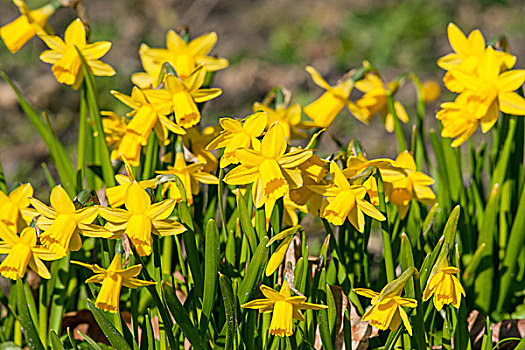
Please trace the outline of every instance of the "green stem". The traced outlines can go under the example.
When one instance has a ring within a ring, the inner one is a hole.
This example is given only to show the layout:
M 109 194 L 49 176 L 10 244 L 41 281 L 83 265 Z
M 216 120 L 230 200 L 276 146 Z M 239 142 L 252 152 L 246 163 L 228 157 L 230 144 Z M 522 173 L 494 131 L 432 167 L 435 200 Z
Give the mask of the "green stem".
M 48 326 L 47 322 L 48 318 L 48 311 L 46 289 L 47 291 L 47 280 L 42 279 L 39 288 L 39 300 L 38 319 L 39 325 L 38 329 L 40 338 L 45 347 L 47 343 L 47 338 Z
M 389 228 L 387 212 L 385 199 L 384 188 L 384 184 L 380 173 L 377 167 L 374 174 L 377 184 L 378 193 L 379 201 L 379 209 L 385 217 L 385 220 L 381 222 L 383 245 L 384 249 L 383 252 L 383 256 L 385 263 L 386 273 L 388 282 L 394 281 L 395 277 L 394 266 L 392 250 L 390 233 L 389 232 Z
M 174 337 L 173 332 L 173 323 L 170 315 L 166 309 L 158 293 L 155 285 L 148 285 L 146 288 L 150 293 L 157 307 L 166 331 L 166 335 L 168 339 L 169 344 L 172 349 L 178 349 L 177 343 Z M 135 258 L 143 267 L 141 271 L 141 276 L 142 274 L 144 280 L 149 281 L 154 281 L 149 274 L 147 269 L 141 256 L 139 255 L 134 246 L 131 246 Z
M 414 326 L 415 330 L 414 332 L 416 340 L 418 344 L 419 349 L 426 349 L 426 344 L 424 324 L 423 305 L 419 274 L 416 270 L 413 275 L 415 296 L 417 301 L 416 316 L 416 322 Z
M 224 187 L 225 185 L 223 181 L 224 176 L 225 176 L 223 168 L 220 168 L 219 173 L 218 195 L 218 197 L 219 208 L 222 224 L 221 231 L 225 239 L 226 242 L 228 238 L 227 229 L 227 223 L 223 197 L 224 191 Z
M 5 192 L 3 193 L 8 194 L 8 189 L 5 177 L 1 163 L 1 160 L 0 163 L 0 191 Z
M 148 142 L 145 153 L 144 164 L 142 174 L 142 180 L 151 179 L 154 175 L 154 171 L 156 167 L 158 152 L 158 144 L 157 137 L 152 130 L 149 137 Z
M 387 95 L 387 100 L 389 112 L 392 114 L 394 122 L 394 129 L 398 145 L 398 149 L 399 153 L 407 149 L 407 145 L 403 131 L 399 119 L 395 110 L 393 97 L 389 92 Z
M 87 102 L 85 82 L 82 84 L 81 93 L 80 108 L 79 112 L 80 116 L 79 125 L 78 139 L 77 150 L 77 193 L 84 187 L 84 181 L 86 176 L 87 160 L 87 144 L 88 120 Z
M 517 127 L 517 117 L 513 116 L 508 116 L 509 120 L 509 126 L 503 149 L 500 153 L 497 162 L 491 181 L 491 188 L 497 183 L 502 185 L 507 171 L 511 153 L 513 147 L 515 142 L 515 135 Z

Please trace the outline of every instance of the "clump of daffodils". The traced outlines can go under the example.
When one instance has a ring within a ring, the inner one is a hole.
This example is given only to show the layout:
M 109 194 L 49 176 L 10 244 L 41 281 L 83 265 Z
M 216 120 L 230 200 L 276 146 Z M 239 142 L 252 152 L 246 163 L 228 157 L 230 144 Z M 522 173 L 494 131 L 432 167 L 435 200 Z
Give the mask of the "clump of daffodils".
M 443 125 L 442 136 L 454 138 L 453 147 L 457 147 L 466 141 L 476 130 L 480 124 L 483 133 L 489 131 L 497 121 L 500 112 L 513 115 L 525 115 L 525 99 L 514 91 L 521 87 L 525 81 L 525 70 L 513 69 L 517 58 L 506 52 L 496 50 L 491 46 L 486 46 L 484 38 L 479 30 L 473 30 L 467 38 L 455 24 L 449 23 L 448 32 L 449 41 L 454 51 L 438 60 L 438 65 L 447 71 L 443 81 L 449 90 L 459 94 L 454 101 L 443 103 L 440 110 L 436 116 Z

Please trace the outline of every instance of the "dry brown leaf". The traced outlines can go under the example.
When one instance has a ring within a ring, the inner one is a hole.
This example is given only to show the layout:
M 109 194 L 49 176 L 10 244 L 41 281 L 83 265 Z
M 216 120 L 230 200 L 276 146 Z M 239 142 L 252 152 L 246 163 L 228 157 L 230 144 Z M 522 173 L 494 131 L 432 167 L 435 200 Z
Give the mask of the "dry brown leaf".
M 491 325 L 490 327 L 492 334 L 492 342 L 495 344 L 504 339 L 511 338 L 518 338 L 520 339 L 525 337 L 525 320 L 509 319 Z M 486 321 L 486 316 L 482 314 L 477 310 L 473 310 L 469 315 L 468 320 L 467 318 L 468 324 L 469 332 L 473 350 L 481 349 L 483 337 L 485 333 Z M 519 341 L 508 341 L 497 348 L 500 349 L 514 349 L 518 342 Z

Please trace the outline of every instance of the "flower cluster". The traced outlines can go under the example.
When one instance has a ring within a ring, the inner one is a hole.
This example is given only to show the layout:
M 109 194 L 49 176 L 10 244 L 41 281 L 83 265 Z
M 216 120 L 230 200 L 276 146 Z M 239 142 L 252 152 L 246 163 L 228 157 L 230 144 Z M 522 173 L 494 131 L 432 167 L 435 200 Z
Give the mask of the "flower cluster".
M 479 30 L 473 30 L 467 38 L 456 25 L 450 23 L 448 27 L 448 36 L 450 44 L 454 51 L 438 60 L 438 65 L 447 71 L 443 80 L 447 88 L 451 91 L 459 94 L 453 102 L 442 103 L 441 109 L 436 116 L 443 125 L 442 136 L 446 137 L 455 138 L 452 144 L 455 148 L 465 142 L 476 130 L 480 124 L 483 134 L 491 129 L 498 119 L 499 112 L 516 115 L 525 115 L 525 99 L 513 91 L 520 88 L 525 81 L 525 70 L 513 69 L 517 58 L 506 52 L 499 51 L 490 46 L 486 47 L 484 38 Z

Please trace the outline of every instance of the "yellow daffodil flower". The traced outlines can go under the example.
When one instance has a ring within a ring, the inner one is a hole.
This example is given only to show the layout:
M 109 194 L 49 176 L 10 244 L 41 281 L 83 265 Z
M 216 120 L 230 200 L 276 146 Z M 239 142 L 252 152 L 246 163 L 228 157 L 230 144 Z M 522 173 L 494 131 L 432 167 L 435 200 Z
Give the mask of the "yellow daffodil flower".
M 117 313 L 119 309 L 119 299 L 122 286 L 134 289 L 138 287 L 152 285 L 156 284 L 156 282 L 150 281 L 146 281 L 135 278 L 142 270 L 142 265 L 136 265 L 123 269 L 122 266 L 122 255 L 116 253 L 110 265 L 107 269 L 102 268 L 96 264 L 88 264 L 77 261 L 71 261 L 71 263 L 77 264 L 93 271 L 96 274 L 86 280 L 86 283 L 101 283 L 102 285 L 95 302 L 95 307 L 111 313 Z
M 258 208 L 266 204 L 266 209 L 270 214 L 276 200 L 288 194 L 290 188 L 297 188 L 302 184 L 302 180 L 300 176 L 296 176 L 292 171 L 312 156 L 313 151 L 300 149 L 286 154 L 287 144 L 283 127 L 279 124 L 274 124 L 262 139 L 260 147 L 256 150 L 244 148 L 235 150 L 235 155 L 241 164 L 228 172 L 224 179 L 227 184 L 234 185 L 244 185 L 253 183 L 252 190 L 254 204 Z
M 40 37 L 50 49 L 45 51 L 40 55 L 40 59 L 44 62 L 52 64 L 52 71 L 58 82 L 73 86 L 76 90 L 80 85 L 83 78 L 82 64 L 78 52 L 80 51 L 91 71 L 96 76 L 112 76 L 116 73 L 111 66 L 98 60 L 108 52 L 112 44 L 108 41 L 102 41 L 90 44 L 87 43 L 85 29 L 81 20 L 77 18 L 66 28 L 64 41 L 59 36 L 44 35 L 40 35 Z
M 270 334 L 282 337 L 293 335 L 293 318 L 302 321 L 306 320 L 300 310 L 313 310 L 326 309 L 328 306 L 316 304 L 306 302 L 306 297 L 302 296 L 291 296 L 291 291 L 287 281 L 285 280 L 279 292 L 265 285 L 260 285 L 261 293 L 267 298 L 263 299 L 256 299 L 240 306 L 244 308 L 258 309 L 260 313 L 273 312 L 269 330 Z
M 356 156 L 350 156 L 347 160 L 347 167 L 342 171 L 346 178 L 353 178 L 357 176 L 366 169 L 373 166 L 379 169 L 381 169 L 385 172 L 392 168 L 393 161 L 389 159 L 383 158 L 371 160 L 367 160 L 365 156 L 361 153 Z M 365 187 L 370 198 L 370 202 L 375 205 L 379 205 L 379 201 L 377 189 L 377 183 L 374 177 L 370 176 L 362 185 Z M 394 172 L 390 171 L 390 181 L 402 179 L 404 176 L 402 173 L 395 171 Z M 388 200 L 389 195 L 388 191 L 389 187 L 385 188 L 385 199 Z
M 169 142 L 168 136 L 168 130 L 177 134 L 184 134 L 185 132 L 183 128 L 177 125 L 167 117 L 172 111 L 172 99 L 170 93 L 165 90 L 156 90 L 148 89 L 144 90 L 134 87 L 131 96 L 126 95 L 116 91 L 110 91 L 116 98 L 133 109 L 128 115 L 133 118 L 127 125 L 126 132 L 122 138 L 118 149 L 119 153 L 123 155 L 132 166 L 138 166 L 140 162 L 140 154 L 141 146 L 146 145 L 152 129 L 163 145 Z
M 465 94 L 467 103 L 473 105 L 468 108 L 474 110 L 474 114 L 480 119 L 481 127 L 484 133 L 491 129 L 496 122 L 498 117 L 498 110 L 504 113 L 515 115 L 525 115 L 525 99 L 519 95 L 514 91 L 520 88 L 525 81 L 525 70 L 510 70 L 500 74 L 500 64 L 496 57 L 495 51 L 489 46 L 485 55 L 480 61 L 477 74 L 472 74 L 456 69 L 451 72 L 455 78 L 465 86 L 465 91 L 461 94 Z
M 222 93 L 221 89 L 215 88 L 205 89 L 201 89 L 205 79 L 206 73 L 204 66 L 199 66 L 187 77 L 182 79 L 170 74 L 165 77 L 165 88 L 170 93 L 172 100 L 172 106 L 177 124 L 187 129 L 199 123 L 201 115 L 196 103 L 201 103 L 216 98 Z
M 28 197 L 33 196 L 33 189 L 31 184 L 27 183 L 19 186 L 11 192 L 8 196 L 1 191 L 0 192 L 0 221 L 6 224 L 13 231 L 17 232 L 26 227 L 33 217 L 37 215 L 33 209 L 28 208 L 30 204 Z
M 368 73 L 365 78 L 355 83 L 355 88 L 365 93 L 360 99 L 355 102 L 361 113 L 354 116 L 358 119 L 368 125 L 375 115 L 379 113 L 384 121 L 386 130 L 389 132 L 394 132 L 394 116 L 390 111 L 387 104 L 387 94 L 393 94 L 397 88 L 398 83 L 395 81 L 389 84 L 387 89 L 384 84 L 378 76 L 372 73 Z M 408 114 L 402 104 L 398 101 L 394 100 L 394 108 L 397 116 L 403 123 L 407 123 L 409 120 Z
M 218 161 L 212 152 L 208 151 L 206 147 L 210 142 L 218 136 L 219 130 L 219 126 L 212 126 L 206 127 L 201 131 L 197 126 L 187 130 L 185 135 L 183 137 L 184 146 L 191 151 L 191 152 L 196 158 L 195 162 L 203 164 L 203 172 L 213 172 L 217 169 Z
M 441 121 L 443 128 L 441 132 L 442 137 L 454 138 L 451 147 L 457 147 L 464 143 L 477 130 L 480 120 L 470 109 L 476 110 L 476 107 L 472 108 L 473 104 L 468 102 L 468 95 L 463 94 L 458 96 L 454 102 L 448 102 L 441 104 L 441 109 L 436 113 L 436 118 Z
M 115 179 L 119 185 L 112 187 L 106 189 L 106 196 L 111 207 L 115 208 L 123 205 L 124 203 L 125 197 L 127 190 L 131 184 L 135 182 L 135 179 L 131 167 L 127 161 L 125 161 L 125 166 L 127 175 L 119 174 L 115 175 Z M 152 188 L 156 186 L 157 181 L 158 180 L 154 179 L 139 181 L 138 184 L 144 189 L 148 188 Z
M 423 300 L 426 301 L 433 295 L 433 302 L 437 311 L 440 311 L 444 305 L 452 304 L 455 308 L 459 308 L 461 301 L 461 295 L 466 296 L 465 292 L 458 278 L 453 275 L 460 272 L 459 268 L 449 266 L 446 261 L 439 267 L 438 271 L 431 276 L 428 281 L 425 289 L 423 293 Z
M 331 162 L 330 167 L 330 173 L 333 183 L 327 186 L 319 185 L 311 185 L 310 189 L 327 197 L 321 208 L 321 216 L 331 223 L 338 226 L 342 225 L 347 217 L 350 222 L 359 232 L 363 232 L 365 222 L 364 213 L 373 218 L 380 221 L 386 220 L 383 214 L 371 204 L 364 199 L 367 192 L 365 186 L 351 186 L 339 167 L 335 162 Z
M 80 234 L 90 237 L 110 238 L 112 234 L 102 227 L 91 223 L 97 218 L 99 208 L 95 206 L 82 208 L 77 210 L 66 192 L 61 185 L 57 185 L 52 190 L 50 197 L 52 208 L 49 207 L 35 198 L 29 199 L 33 206 L 41 215 L 37 220 L 38 227 L 44 231 L 40 236 L 41 243 L 54 253 L 61 257 L 66 255 L 68 250 L 77 251 L 81 248 L 82 244 Z
M 479 69 L 479 64 L 486 52 L 485 41 L 481 32 L 477 29 L 471 32 L 467 38 L 459 28 L 453 23 L 449 23 L 447 30 L 449 42 L 454 52 L 446 55 L 440 58 L 437 63 L 439 67 L 448 71 L 443 80 L 447 88 L 451 91 L 461 93 L 465 88 L 462 82 L 456 78 L 450 71 L 456 69 L 469 73 L 473 73 Z M 505 70 L 513 67 L 517 58 L 505 52 L 496 51 L 495 54 L 501 68 Z
M 125 232 L 141 256 L 146 256 L 151 254 L 152 250 L 152 233 L 161 236 L 173 235 L 181 233 L 187 230 L 181 224 L 173 220 L 168 219 L 174 209 L 176 202 L 171 199 L 165 200 L 159 203 L 151 204 L 151 199 L 147 192 L 135 181 L 127 189 L 124 203 L 127 210 L 104 207 L 99 208 L 101 216 L 109 222 L 104 226 L 110 231 L 114 233 L 115 237 L 119 237 Z
M 105 138 L 107 144 L 110 149 L 111 147 L 111 160 L 116 160 L 121 159 L 120 155 L 119 150 L 120 143 L 122 139 L 126 132 L 128 122 L 127 118 L 119 116 L 113 112 L 109 111 L 101 111 L 102 121 Z
M 224 131 L 207 145 L 206 149 L 209 150 L 220 148 L 225 148 L 223 155 L 220 160 L 220 167 L 224 168 L 231 164 L 237 164 L 239 161 L 234 153 L 237 148 L 256 148 L 260 143 L 257 137 L 261 136 L 265 129 L 267 124 L 267 114 L 263 112 L 257 112 L 240 121 L 229 118 L 221 118 L 219 122 Z
M 269 106 L 255 101 L 252 108 L 254 112 L 261 111 L 265 112 L 268 117 L 267 126 L 269 127 L 276 123 L 280 123 L 284 129 L 286 138 L 290 139 L 293 137 L 298 138 L 302 138 L 306 137 L 306 134 L 297 128 L 301 123 L 301 107 L 299 104 L 295 104 L 288 107 L 282 104 L 278 104 L 275 108 Z
M 423 99 L 426 104 L 428 104 L 432 103 L 438 99 L 440 95 L 441 91 L 439 83 L 433 80 L 427 80 L 422 83 L 421 90 Z
M 303 212 L 304 213 L 308 213 L 308 209 L 306 204 L 302 205 L 299 205 L 289 198 L 289 196 L 285 196 L 283 199 L 283 205 L 284 209 L 283 216 L 283 224 L 290 226 L 294 226 L 298 225 L 299 221 L 299 217 L 297 211 Z
M 301 208 L 307 205 L 307 210 L 312 216 L 317 217 L 320 213 L 320 209 L 323 202 L 323 195 L 316 192 L 311 189 L 310 186 L 315 185 L 325 185 L 325 178 L 329 171 L 330 163 L 313 154 L 308 160 L 298 166 L 302 179 L 302 186 L 294 189 L 290 189 L 289 197 L 295 205 Z
M 318 127 L 328 127 L 345 105 L 356 116 L 360 114 L 359 108 L 352 102 L 349 99 L 350 94 L 354 85 L 354 81 L 349 78 L 337 83 L 335 86 L 330 86 L 318 72 L 312 66 L 307 66 L 306 69 L 311 76 L 314 83 L 320 87 L 326 90 L 319 98 L 305 107 L 304 106 L 304 111 L 307 116 L 313 120 L 313 124 Z
M 384 291 L 390 285 L 388 285 L 379 293 L 375 292 L 369 289 L 361 288 L 355 288 L 354 291 L 358 294 L 372 299 L 371 302 L 371 307 L 366 311 L 361 320 L 364 322 L 369 321 L 371 325 L 381 330 L 390 329 L 392 332 L 398 329 L 401 319 L 409 334 L 412 335 L 412 329 L 407 314 L 403 308 L 404 307 L 408 307 L 415 308 L 417 305 L 417 300 L 401 297 L 402 288 L 390 293 Z
M 188 43 L 181 38 L 175 31 L 171 30 L 167 32 L 166 43 L 166 49 L 156 48 L 151 48 L 145 44 L 141 44 L 139 52 L 145 73 L 137 73 L 132 76 L 132 80 L 134 84 L 142 88 L 151 87 L 156 87 L 158 77 L 164 63 L 167 62 L 174 68 L 178 76 L 182 79 L 189 76 L 195 69 L 198 65 L 203 65 L 206 71 L 215 71 L 223 69 L 228 66 L 228 61 L 223 58 L 215 58 L 208 55 L 217 42 L 217 36 L 215 32 L 208 33 L 192 40 Z
M 50 17 L 60 5 L 56 2 L 51 2 L 36 10 L 30 10 L 23 0 L 13 0 L 13 3 L 20 9 L 21 16 L 0 28 L 0 36 L 8 49 L 11 53 L 15 53 L 24 45 L 38 33 L 44 35 L 47 31 L 45 28 L 47 21 Z
M 380 169 L 382 177 L 384 182 L 390 184 L 391 188 L 389 200 L 396 205 L 401 219 L 405 218 L 409 208 L 411 200 L 414 198 L 426 205 L 430 205 L 434 204 L 436 197 L 430 186 L 434 183 L 433 179 L 424 173 L 417 171 L 415 162 L 411 154 L 406 150 L 399 154 L 393 164 L 397 171 L 385 170 Z M 399 172 L 406 176 L 399 177 Z
M 47 279 L 52 278 L 46 266 L 41 260 L 51 261 L 61 257 L 42 246 L 37 245 L 37 241 L 36 230 L 31 227 L 27 227 L 22 230 L 20 237 L 2 222 L 0 222 L 0 254 L 8 254 L 0 265 L 0 274 L 5 277 L 15 280 L 19 277 L 23 277 L 28 266 L 41 277 Z
M 193 195 L 197 195 L 200 191 L 200 187 L 199 183 L 209 184 L 213 184 L 215 185 L 219 183 L 219 179 L 212 174 L 203 171 L 204 164 L 198 163 L 187 165 L 185 161 L 183 153 L 177 153 L 175 157 L 175 162 L 173 166 L 168 166 L 168 169 L 164 171 L 157 171 L 158 174 L 169 174 L 177 176 L 183 182 L 186 193 L 187 201 L 189 205 L 193 204 Z M 162 194 L 165 195 L 165 193 L 169 191 L 169 196 L 178 202 L 183 198 L 175 182 L 170 181 L 165 183 Z

